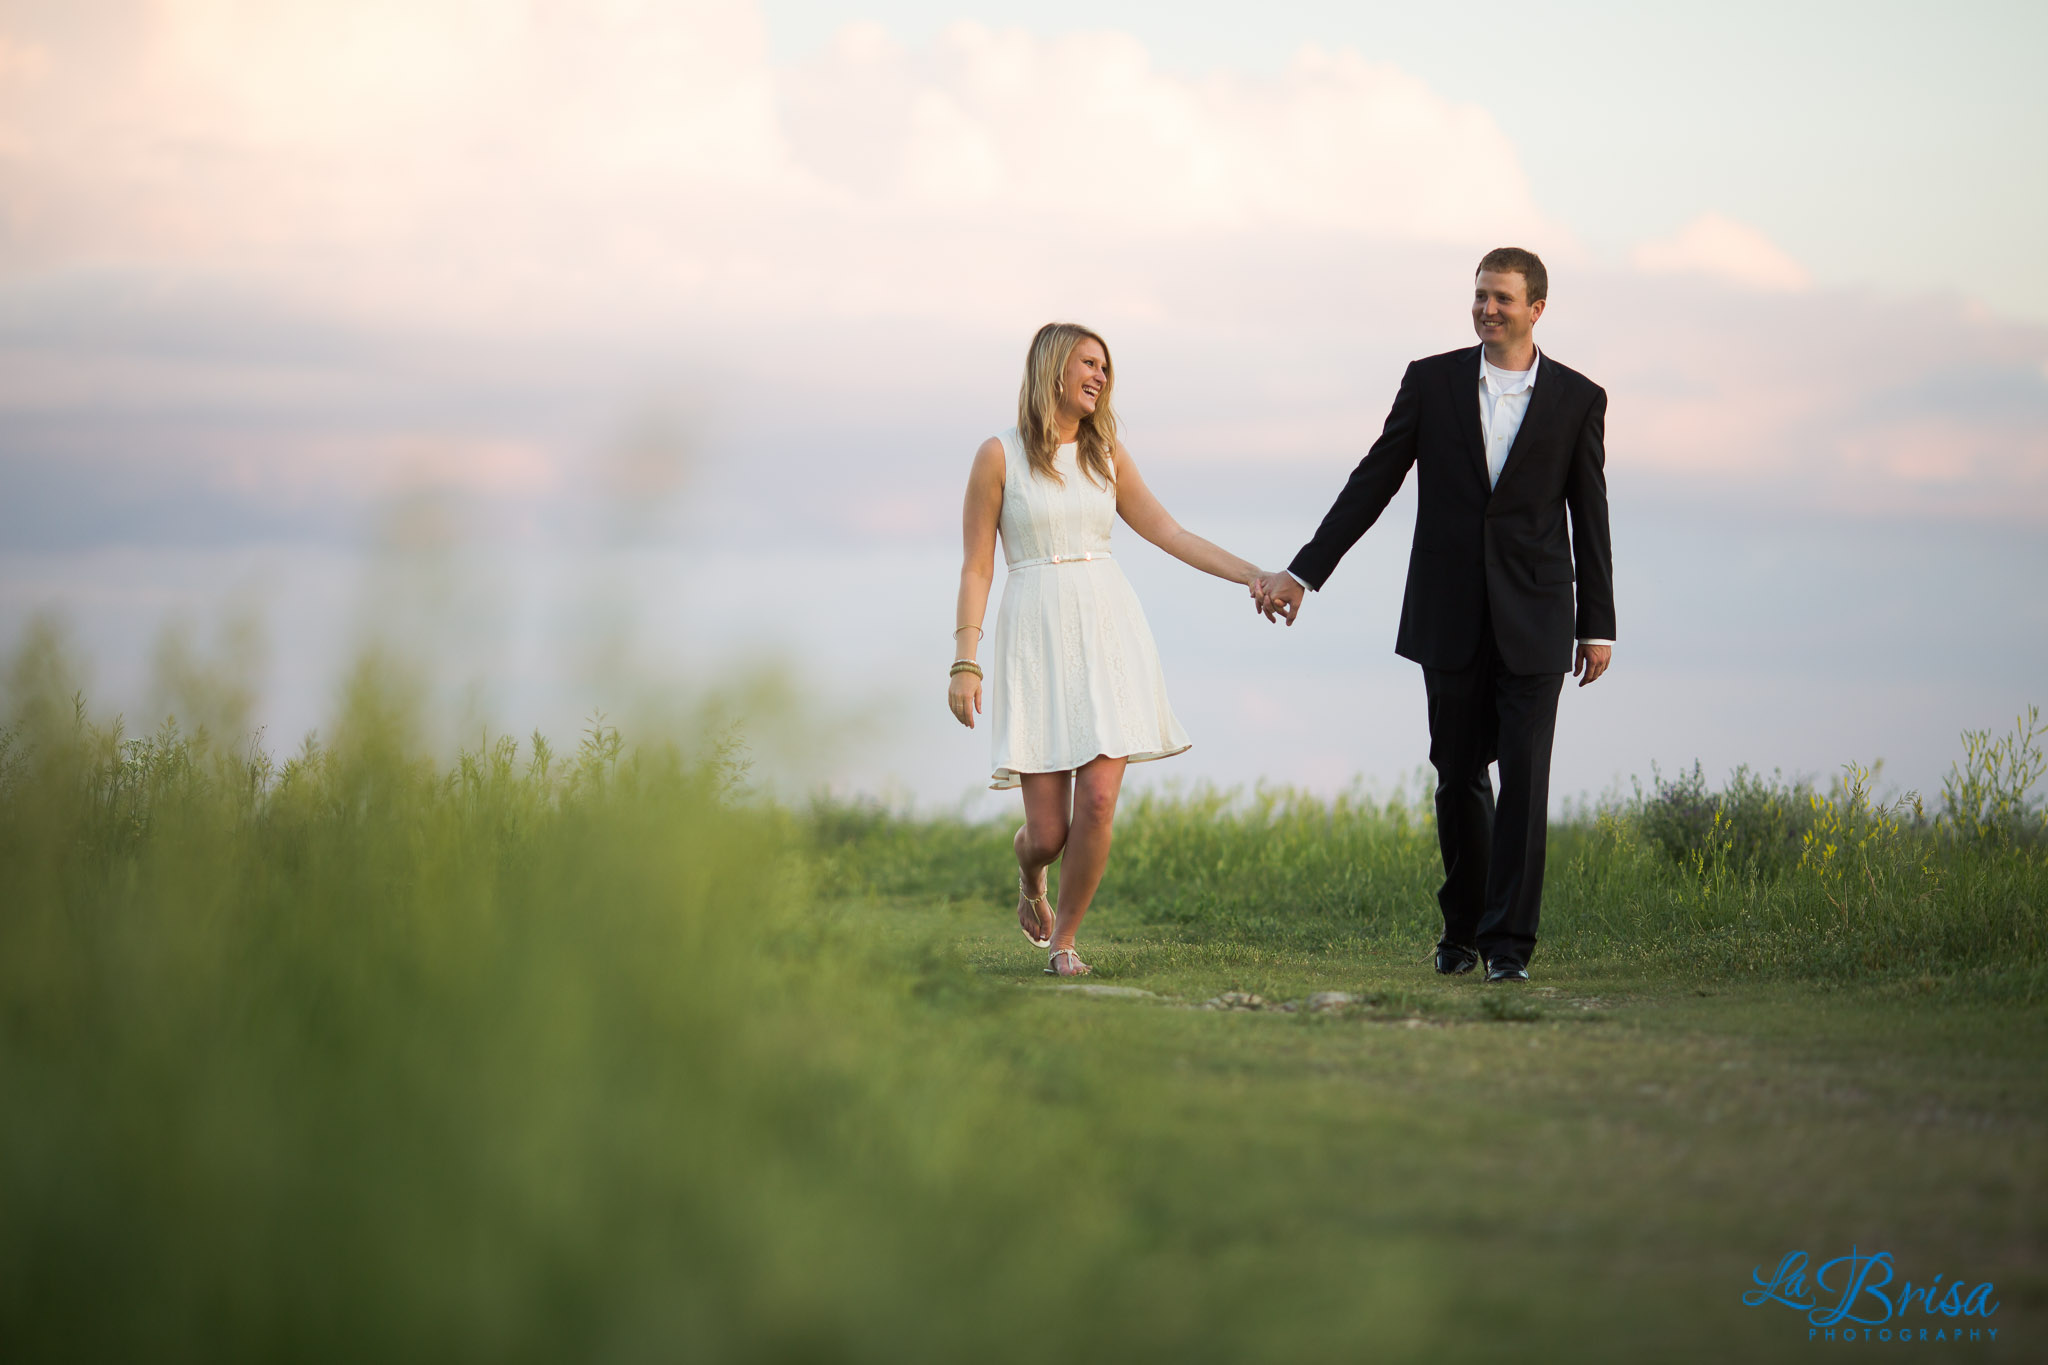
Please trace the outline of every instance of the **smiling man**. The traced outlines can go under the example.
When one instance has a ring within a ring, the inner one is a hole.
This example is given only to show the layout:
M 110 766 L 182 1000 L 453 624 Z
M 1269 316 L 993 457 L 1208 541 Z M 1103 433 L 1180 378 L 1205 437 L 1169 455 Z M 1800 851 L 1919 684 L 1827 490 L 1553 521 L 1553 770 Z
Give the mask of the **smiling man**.
M 1285 570 L 1260 580 L 1260 606 L 1293 624 L 1307 588 L 1320 590 L 1345 554 L 1377 519 L 1414 465 L 1418 470 L 1418 509 L 1396 651 L 1424 669 L 1444 882 L 1438 896 L 1445 924 L 1434 958 L 1437 972 L 1460 975 L 1484 960 L 1489 981 L 1526 981 L 1537 934 L 1546 849 L 1548 779 L 1558 700 L 1566 668 L 1586 686 L 1609 666 L 1615 623 L 1603 440 L 1607 393 L 1591 380 L 1541 354 L 1532 335 L 1547 302 L 1547 272 L 1534 252 L 1502 247 L 1485 255 L 1476 272 L 1471 317 L 1481 345 L 1415 361 L 1408 366 L 1381 436 L 1359 463 L 1313 537 Z M 1487 767 L 1497 761 L 1501 773 L 1498 803 Z

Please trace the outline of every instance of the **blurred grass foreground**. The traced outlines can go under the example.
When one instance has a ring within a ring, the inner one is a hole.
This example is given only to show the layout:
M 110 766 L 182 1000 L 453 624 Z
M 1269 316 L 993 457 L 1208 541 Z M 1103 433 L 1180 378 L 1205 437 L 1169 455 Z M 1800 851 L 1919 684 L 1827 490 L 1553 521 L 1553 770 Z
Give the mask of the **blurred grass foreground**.
M 628 744 L 600 725 L 573 751 L 497 740 L 446 765 L 425 757 L 401 694 L 366 667 L 326 739 L 278 761 L 245 741 L 167 725 L 139 739 L 91 716 L 45 641 L 16 657 L 0 766 L 0 1346 L 9 1359 L 947 1360 L 1484 1357 L 1498 1340 L 1457 1333 L 1458 1274 L 1527 1254 L 1542 1265 L 1486 1310 L 1583 1359 L 1607 1356 L 1584 1322 L 1633 1320 L 1610 1302 L 1657 1219 L 1677 1219 L 1660 1254 L 1681 1272 L 1690 1246 L 1740 1245 L 1745 1267 L 1787 1249 L 1717 1223 L 1711 1192 L 1647 1193 L 1588 1177 L 1572 1220 L 1486 1222 L 1468 1189 L 1522 1163 L 1572 1184 L 1573 1132 L 1537 1123 L 1511 1159 L 1477 1145 L 1500 1110 L 1411 1115 L 1400 1097 L 1455 1062 L 1454 1037 L 1495 1048 L 1506 1022 L 1584 1066 L 1616 1040 L 1544 1003 L 1441 990 L 1419 964 L 1434 935 L 1435 833 L 1422 803 L 1291 795 L 1150 797 L 1131 804 L 1091 933 L 1101 984 L 1143 982 L 1158 1002 L 1234 987 L 1240 1014 L 1291 992 L 1353 987 L 1338 1005 L 1248 1021 L 1055 994 L 1012 928 L 1008 828 L 839 804 L 793 812 L 745 797 L 727 754 Z M 1826 791 L 1743 775 L 1716 793 L 1693 773 L 1558 828 L 1539 969 L 1624 994 L 1742 982 L 1962 992 L 2035 1017 L 2048 991 L 2048 874 L 2035 729 L 1971 738 L 1941 806 L 1877 805 L 1860 770 Z M 2012 1151 L 1970 1148 L 1985 1199 L 2039 1209 L 2037 1087 Z M 2009 1223 L 1951 1227 L 1955 1249 L 2022 1260 L 2019 1284 L 2041 1284 L 2039 1214 Z M 1643 1311 L 1694 1300 L 1652 1274 Z M 1714 1281 L 1697 1298 L 1722 1313 L 1741 1285 Z M 1922 1151 L 1930 1204 L 1943 1199 L 1940 1157 Z M 1554 1294 L 1566 1272 L 1605 1287 Z

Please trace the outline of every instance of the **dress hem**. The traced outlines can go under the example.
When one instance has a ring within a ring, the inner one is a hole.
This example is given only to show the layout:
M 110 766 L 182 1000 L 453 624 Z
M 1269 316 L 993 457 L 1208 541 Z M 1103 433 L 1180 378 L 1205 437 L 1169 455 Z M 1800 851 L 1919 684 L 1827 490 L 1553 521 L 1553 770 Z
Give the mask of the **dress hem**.
M 1137 751 L 1121 754 L 1096 753 L 1078 763 L 1042 769 L 1022 769 L 999 767 L 992 772 L 990 790 L 1012 790 L 1021 787 L 1021 776 L 1030 774 L 1072 772 L 1099 757 L 1121 757 L 1132 763 L 1148 762 L 1181 755 L 1193 747 L 1191 742 L 1172 749 L 1149 751 Z

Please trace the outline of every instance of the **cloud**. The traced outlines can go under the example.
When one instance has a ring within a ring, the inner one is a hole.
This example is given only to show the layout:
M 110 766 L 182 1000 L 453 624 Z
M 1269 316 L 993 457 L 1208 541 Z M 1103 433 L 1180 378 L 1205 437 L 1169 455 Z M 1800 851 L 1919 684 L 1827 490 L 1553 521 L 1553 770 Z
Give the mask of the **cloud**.
M 912 536 L 954 496 L 875 493 L 877 467 L 948 483 L 954 456 L 1003 423 L 1024 338 L 1047 316 L 1077 316 L 1112 330 L 1134 437 L 1190 467 L 1290 464 L 1312 483 L 1351 460 L 1377 430 L 1405 359 L 1470 343 L 1461 303 L 1473 260 L 1506 240 L 1543 250 L 1553 265 L 1545 347 L 1609 386 L 1614 474 L 1828 507 L 2048 520 L 2048 372 L 2033 369 L 2048 334 L 1933 301 L 1835 297 L 1755 230 L 1712 214 L 1607 269 L 1552 224 L 1494 116 L 1357 53 L 1304 49 L 1275 77 L 1163 73 L 1127 34 L 1034 35 L 960 24 L 920 47 L 859 24 L 803 65 L 772 66 L 755 9 L 741 0 L 561 7 L 540 3 L 167 0 L 147 5 L 42 6 L 0 20 L 0 349 L 0 454 L 50 498 L 94 497 L 90 468 L 139 470 L 188 499 L 214 489 L 225 506 L 360 506 L 414 472 L 501 499 L 556 497 L 621 416 L 679 385 L 725 405 L 700 493 L 749 534 Z M 91 515 L 42 518 L 29 508 L 8 523 L 91 530 Z M 1853 342 L 1886 336 L 1881 364 Z
M 12 83 L 33 81 L 41 76 L 48 66 L 48 54 L 40 48 L 32 44 L 10 41 L 0 36 L 0 82 Z
M 0 234 L 13 274 L 81 266 L 215 271 L 356 316 L 499 327 L 588 315 L 632 287 L 673 299 L 706 273 L 704 224 L 722 203 L 773 191 L 788 170 L 758 16 L 745 0 L 697 0 L 681 5 L 472 4 L 464 0 L 164 1 L 39 7 L 5 20 L 7 50 L 43 54 L 34 79 L 0 77 L 0 172 L 10 189 Z
M 1485 109 L 1448 100 L 1411 74 L 1346 53 L 1305 46 L 1275 80 L 1255 80 L 1222 73 L 1199 81 L 1159 72 L 1138 40 L 1119 33 L 1080 33 L 1047 39 L 965 23 L 952 26 L 927 51 L 906 50 L 873 25 L 850 25 L 824 54 L 779 82 L 798 164 L 865 202 L 894 202 L 958 220 L 1067 221 L 1078 235 L 1148 236 L 1279 228 L 1348 232 L 1381 239 L 1430 241 L 1553 236 L 1506 135 Z
M 956 24 L 928 48 L 905 49 L 872 27 L 853 26 L 818 60 L 792 71 L 769 65 L 758 13 L 743 0 L 580 6 L 452 0 L 163 1 L 33 10 L 0 33 L 0 169 L 11 189 L 0 237 L 14 272 L 114 265 L 223 272 L 351 316 L 531 330 L 691 311 L 729 314 L 836 299 L 856 310 L 898 297 L 913 311 L 1007 310 L 1002 283 L 1046 245 L 1269 231 L 1341 233 L 1393 241 L 1562 240 L 1538 209 L 1510 142 L 1486 110 L 1446 99 L 1416 77 L 1351 53 L 1304 48 L 1277 78 L 1187 78 L 1155 70 L 1143 45 L 1125 34 L 1085 33 L 1051 38 Z
M 1808 271 L 1757 229 L 1718 214 L 1708 213 L 1697 218 L 1671 237 L 1639 244 L 1631 254 L 1631 264 L 1645 273 L 1660 275 L 1701 274 L 1761 292 L 1804 292 L 1813 286 Z

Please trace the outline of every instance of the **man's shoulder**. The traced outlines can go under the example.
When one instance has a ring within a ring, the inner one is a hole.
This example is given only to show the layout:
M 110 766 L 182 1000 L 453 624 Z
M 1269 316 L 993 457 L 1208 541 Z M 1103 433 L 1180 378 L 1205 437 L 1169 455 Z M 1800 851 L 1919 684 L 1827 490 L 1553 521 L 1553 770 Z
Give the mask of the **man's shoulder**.
M 1421 358 L 1411 362 L 1411 369 L 1434 371 L 1463 367 L 1470 369 L 1476 378 L 1480 347 L 1474 345 Z
M 1604 393 L 1600 386 L 1584 374 L 1556 360 L 1546 352 L 1542 356 L 1537 383 L 1560 382 L 1588 393 Z
M 1469 372 L 1476 383 L 1480 346 L 1473 345 L 1417 359 L 1411 363 L 1411 370 L 1424 373 L 1459 375 Z M 1600 386 L 1583 373 L 1555 359 L 1544 351 L 1537 382 L 1558 384 L 1591 395 L 1604 393 Z

